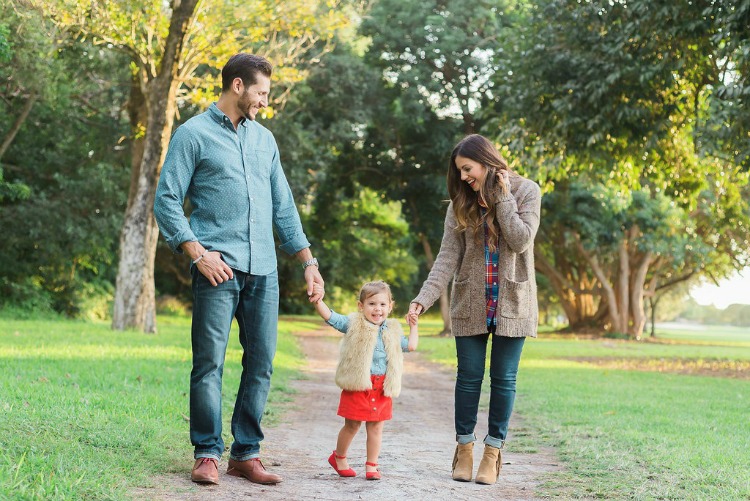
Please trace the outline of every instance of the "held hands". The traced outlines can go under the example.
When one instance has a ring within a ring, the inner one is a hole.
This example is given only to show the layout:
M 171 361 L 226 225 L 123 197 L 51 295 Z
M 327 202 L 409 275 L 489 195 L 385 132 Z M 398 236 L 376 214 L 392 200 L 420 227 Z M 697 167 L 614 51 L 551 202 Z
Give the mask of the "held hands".
M 416 326 L 418 323 L 418 316 L 425 310 L 421 304 L 412 302 L 410 305 L 409 310 L 405 318 L 406 322 L 411 326 Z
M 311 297 L 311 299 L 314 295 L 315 297 L 320 296 L 320 298 L 318 301 L 323 299 L 321 298 L 323 298 L 325 294 L 324 287 L 322 284 L 315 283 L 313 286 L 313 291 Z M 311 301 L 312 303 L 312 298 Z
M 414 326 L 418 325 L 419 318 L 419 314 L 410 312 L 406 314 L 406 321 L 409 326 Z
M 324 287 L 322 284 L 314 283 L 313 288 L 312 295 L 309 297 L 319 297 L 319 299 L 313 303 L 316 311 L 322 319 L 326 321 L 330 320 L 332 313 L 329 307 L 325 303 L 322 299 L 325 293 L 324 291 Z
M 317 303 L 322 300 L 325 295 L 324 286 L 324 281 L 320 273 L 317 266 L 308 266 L 304 271 L 304 275 L 307 286 L 307 294 L 311 303 Z
M 416 310 L 422 311 L 422 307 L 417 303 L 411 303 L 409 311 L 406 316 L 406 320 L 410 327 L 410 332 L 408 340 L 408 349 L 410 352 L 416 350 L 418 345 L 418 326 L 419 314 Z

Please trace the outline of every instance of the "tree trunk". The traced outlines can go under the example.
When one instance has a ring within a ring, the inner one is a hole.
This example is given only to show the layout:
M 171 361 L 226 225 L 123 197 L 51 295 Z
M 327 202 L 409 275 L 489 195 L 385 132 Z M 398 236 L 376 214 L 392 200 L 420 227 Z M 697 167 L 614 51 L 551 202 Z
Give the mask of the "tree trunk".
M 146 131 L 143 139 L 141 160 L 137 162 L 140 145 L 137 140 L 134 149 L 134 165 L 128 203 L 120 238 L 120 255 L 115 295 L 112 328 L 117 330 L 136 329 L 149 333 L 156 332 L 154 266 L 158 229 L 153 213 L 153 206 L 160 169 L 165 157 L 174 121 L 176 105 L 176 92 L 181 82 L 176 79 L 185 36 L 198 0 L 183 0 L 175 4 L 162 58 L 157 75 L 150 74 L 150 65 L 140 67 L 140 91 L 144 100 L 135 106 L 146 106 L 133 114 L 139 118 L 146 116 Z M 135 130 L 141 124 L 133 124 Z
M 558 297 L 571 329 L 596 326 L 595 316 L 597 309 L 593 290 L 597 281 L 591 278 L 581 267 L 567 261 L 564 255 L 554 255 L 555 262 L 554 266 L 541 251 L 540 246 L 536 246 L 534 250 L 536 269 L 548 278 L 551 286 Z M 569 249 L 564 251 L 569 254 Z
M 619 313 L 618 318 L 619 322 L 613 325 L 613 331 L 620 333 L 628 333 L 628 324 L 630 309 L 629 305 L 630 301 L 629 289 L 630 279 L 630 270 L 628 250 L 626 242 L 624 241 L 620 244 L 619 251 L 619 263 L 616 296 L 619 301 L 617 309 Z
M 631 300 L 630 304 L 631 308 L 632 323 L 630 329 L 629 334 L 637 340 L 641 339 L 646 320 L 644 308 L 644 300 L 645 282 L 648 269 L 652 259 L 652 252 L 647 252 L 642 259 L 635 271 L 632 282 L 630 294 L 631 294 Z
M 601 284 L 607 304 L 609 318 L 612 330 L 622 332 L 618 330 L 622 323 L 622 317 L 625 317 L 625 322 L 627 322 L 627 311 L 623 312 L 618 309 L 620 305 L 615 290 L 605 272 L 599 263 L 598 258 L 586 251 L 579 238 L 576 234 L 576 245 L 582 256 L 584 256 L 589 263 L 592 270 Z
M 649 297 L 650 313 L 650 338 L 656 338 L 655 331 L 656 308 L 659 300 L 656 296 Z
M 22 109 L 7 134 L 6 134 L 0 147 L 0 160 L 9 148 L 18 132 L 29 115 L 34 103 L 38 100 L 38 95 L 33 91 L 26 100 Z

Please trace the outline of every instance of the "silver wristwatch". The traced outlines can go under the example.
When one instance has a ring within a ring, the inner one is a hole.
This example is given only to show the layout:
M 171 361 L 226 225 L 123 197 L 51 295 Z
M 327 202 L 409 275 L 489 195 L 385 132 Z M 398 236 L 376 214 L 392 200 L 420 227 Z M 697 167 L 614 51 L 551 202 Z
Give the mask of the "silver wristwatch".
M 312 258 L 312 259 L 306 261 L 302 263 L 303 269 L 305 269 L 310 266 L 314 266 L 319 267 L 319 264 L 317 259 L 316 258 Z

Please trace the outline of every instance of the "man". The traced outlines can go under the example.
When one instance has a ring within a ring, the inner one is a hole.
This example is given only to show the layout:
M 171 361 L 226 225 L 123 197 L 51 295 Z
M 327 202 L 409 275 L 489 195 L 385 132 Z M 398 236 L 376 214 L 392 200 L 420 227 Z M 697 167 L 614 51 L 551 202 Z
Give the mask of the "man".
M 274 227 L 285 252 L 296 256 L 303 265 L 310 302 L 321 300 L 324 293 L 313 293 L 314 284 L 323 284 L 316 260 L 311 254 L 289 186 L 281 166 L 278 148 L 272 133 L 255 121 L 256 115 L 268 102 L 272 67 L 265 58 L 249 54 L 237 54 L 231 58 L 222 70 L 222 92 L 220 98 L 205 112 L 189 120 L 177 129 L 172 137 L 157 189 L 154 210 L 161 231 L 172 250 L 186 253 L 191 259 L 193 299 L 192 338 L 193 363 L 190 386 L 190 437 L 195 448 L 192 481 L 218 484 L 218 464 L 223 452 L 221 404 L 223 366 L 232 318 L 237 318 L 243 350 L 241 379 L 232 419 L 232 443 L 227 473 L 258 483 L 273 484 L 280 482 L 281 476 L 267 472 L 259 459 L 260 443 L 264 437 L 260 424 L 269 392 L 277 335 L 279 289 L 273 231 Z M 186 195 L 193 207 L 189 222 L 182 209 Z

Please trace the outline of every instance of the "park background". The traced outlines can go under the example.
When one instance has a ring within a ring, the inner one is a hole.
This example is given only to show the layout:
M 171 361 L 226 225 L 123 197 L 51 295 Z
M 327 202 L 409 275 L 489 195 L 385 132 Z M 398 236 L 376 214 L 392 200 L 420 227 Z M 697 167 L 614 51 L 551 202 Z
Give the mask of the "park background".
M 0 497 L 118 497 L 116 487 L 146 481 L 148 471 L 130 462 L 120 468 L 138 474 L 117 476 L 107 485 L 86 474 L 96 453 L 81 451 L 73 471 L 66 467 L 64 438 L 55 435 L 84 406 L 99 417 L 68 431 L 86 444 L 113 452 L 127 447 L 151 457 L 159 455 L 144 437 L 176 434 L 185 421 L 168 424 L 157 392 L 184 391 L 190 291 L 187 257 L 171 253 L 158 234 L 152 212 L 154 190 L 170 135 L 179 124 L 204 110 L 217 97 L 220 69 L 231 54 L 244 50 L 264 55 L 275 65 L 271 104 L 259 121 L 276 135 L 285 169 L 334 308 L 350 309 L 361 282 L 379 277 L 392 283 L 400 314 L 415 294 L 438 253 L 447 196 L 445 177 L 451 147 L 464 135 L 477 132 L 493 139 L 514 169 L 541 184 L 544 195 L 535 252 L 543 335 L 524 356 L 527 370 L 543 372 L 524 391 L 518 407 L 539 416 L 536 429 L 558 430 L 545 439 L 558 446 L 571 474 L 546 491 L 572 497 L 750 498 L 750 473 L 740 451 L 748 449 L 748 361 L 750 357 L 750 291 L 741 289 L 724 309 L 690 297 L 699 285 L 717 283 L 747 269 L 750 253 L 750 1 L 603 1 L 527 0 L 489 1 L 164 1 L 0 0 L 0 395 Z M 611 412 L 652 432 L 643 441 L 658 447 L 646 456 L 627 433 L 610 435 L 576 396 L 601 386 L 601 401 L 628 408 Z M 140 414 L 136 431 L 106 389 L 108 384 L 134 391 L 149 371 L 164 385 L 143 404 L 153 421 Z M 279 255 L 282 314 L 310 314 L 297 261 Z M 451 365 L 447 295 L 431 311 L 424 346 L 433 358 Z M 178 360 L 169 379 L 163 367 L 143 369 L 135 382 L 124 376 L 156 354 L 145 353 L 163 344 L 165 360 Z M 296 356 L 291 324 L 282 327 L 282 357 Z M 636 465 L 632 483 L 612 485 L 613 473 Z M 108 381 L 97 361 L 104 357 L 120 362 Z M 105 435 L 114 415 L 122 419 L 121 438 Z M 611 376 L 605 384 L 590 368 L 603 365 Z M 277 392 L 285 396 L 283 362 Z M 572 416 L 555 427 L 550 422 L 568 412 Z M 657 328 L 667 321 L 690 329 Z M 572 434 L 583 439 L 576 445 L 561 437 Z M 635 482 L 648 477 L 650 490 Z

